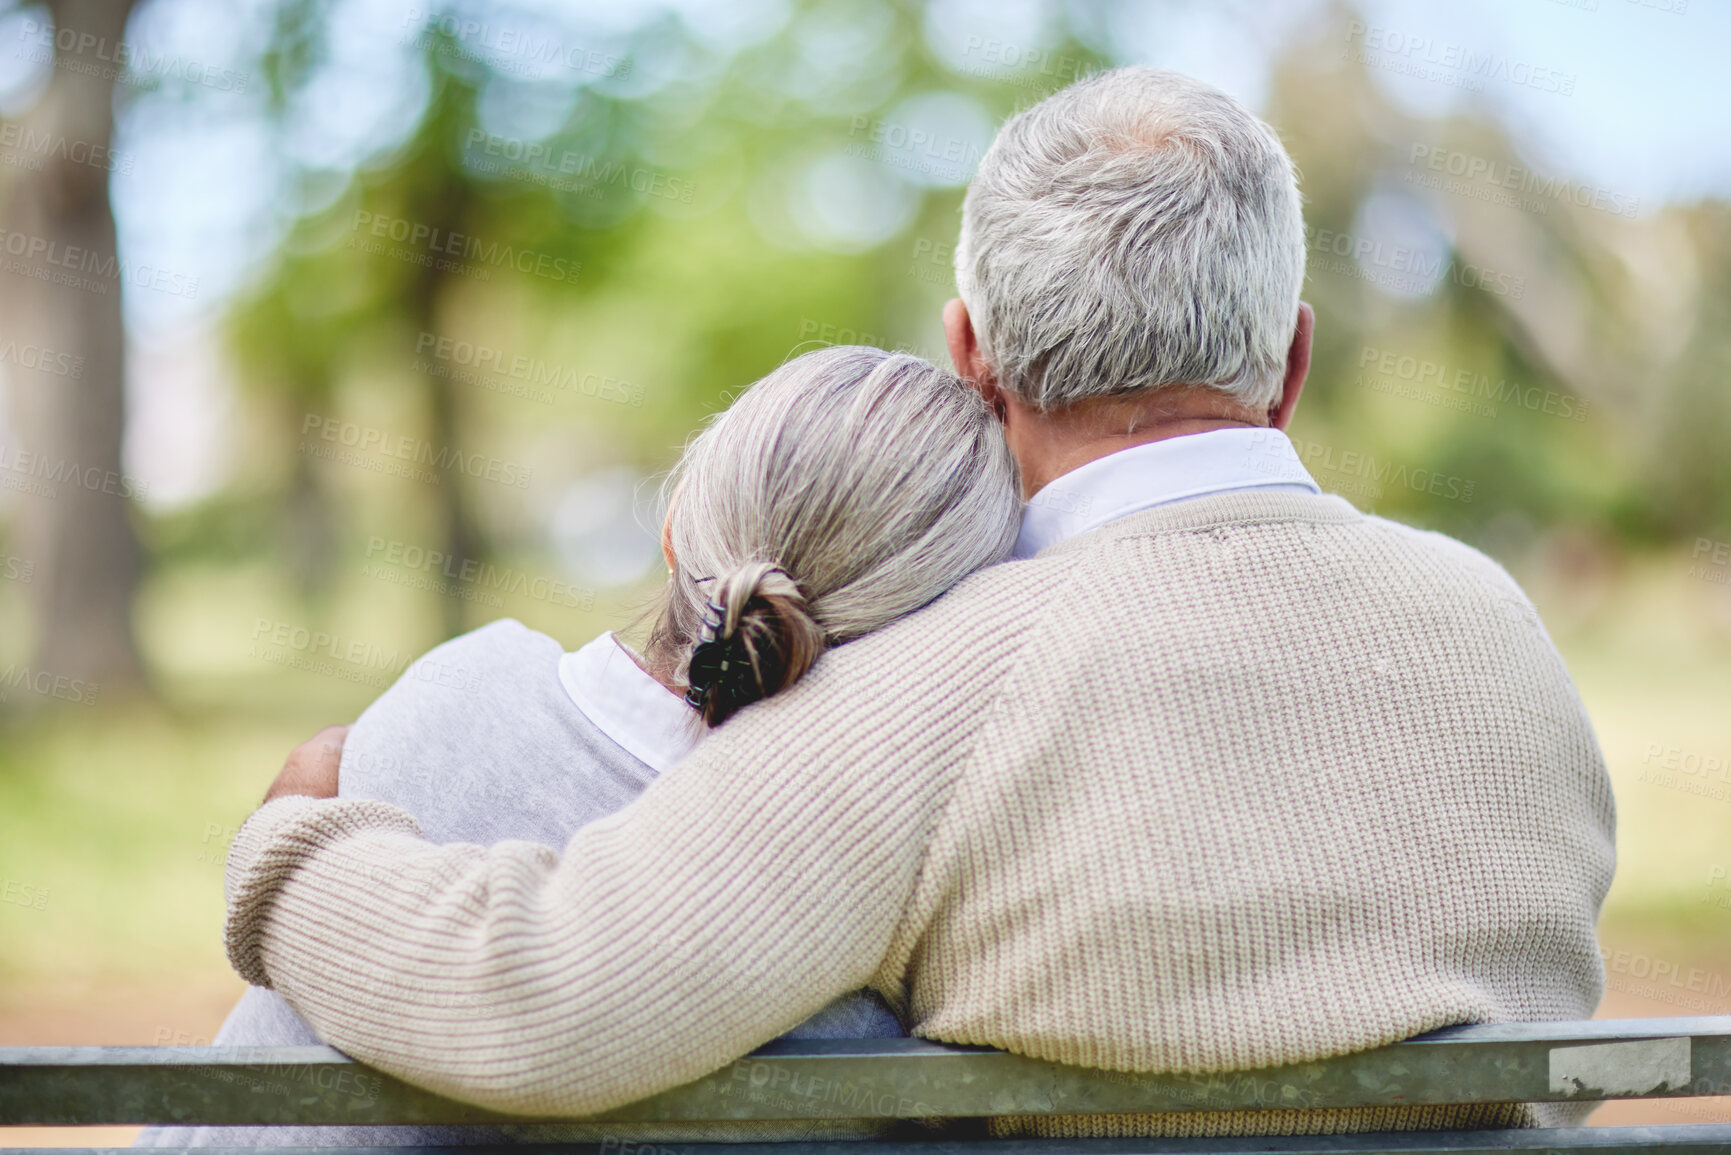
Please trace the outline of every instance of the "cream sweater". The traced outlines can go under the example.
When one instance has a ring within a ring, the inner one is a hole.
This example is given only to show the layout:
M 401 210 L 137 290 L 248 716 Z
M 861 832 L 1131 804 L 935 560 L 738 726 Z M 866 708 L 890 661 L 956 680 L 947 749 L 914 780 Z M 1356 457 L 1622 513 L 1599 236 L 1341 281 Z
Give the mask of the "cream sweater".
M 1295 1062 L 1382 1045 L 1449 1023 L 1588 1018 L 1603 989 L 1594 926 L 1614 869 L 1612 791 L 1582 703 L 1532 606 L 1500 567 L 1457 541 L 1361 514 L 1340 498 L 1247 492 L 1164 505 L 976 575 L 920 613 L 828 654 L 796 688 L 741 713 L 628 807 L 579 831 L 561 855 L 535 844 L 430 846 L 406 814 L 377 802 L 283 799 L 261 809 L 236 837 L 228 864 L 228 953 L 244 979 L 279 990 L 334 1045 L 384 1070 L 458 1098 L 525 1115 L 593 1113 L 699 1077 L 784 1032 L 844 991 L 875 986 L 919 1036 L 1125 1072 L 1219 1072 Z M 1003 1119 L 997 1133 L 1199 1134 L 1574 1122 L 1581 1108 L 1491 1107 Z

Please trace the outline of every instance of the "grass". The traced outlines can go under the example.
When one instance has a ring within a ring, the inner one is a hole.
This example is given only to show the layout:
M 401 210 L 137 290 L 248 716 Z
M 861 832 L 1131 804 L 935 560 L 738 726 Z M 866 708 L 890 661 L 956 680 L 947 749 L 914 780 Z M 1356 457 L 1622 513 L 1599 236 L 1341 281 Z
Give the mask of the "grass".
M 1686 563 L 1666 557 L 1635 568 L 1604 593 L 1588 621 L 1558 639 L 1591 716 L 1610 769 L 1618 807 L 1619 870 L 1604 912 L 1608 922 L 1670 928 L 1666 934 L 1699 942 L 1702 948 L 1731 957 L 1731 914 L 1706 901 L 1724 890 L 1725 868 L 1731 864 L 1731 678 L 1731 590 L 1688 577 Z
M 227 839 L 257 801 L 265 781 L 291 745 L 309 732 L 300 716 L 208 713 L 178 716 L 154 707 L 87 711 L 84 716 L 45 715 L 11 727 L 0 762 L 0 878 L 18 880 L 48 893 L 41 909 L 0 903 L 0 983 L 11 988 L 72 982 L 154 981 L 226 970 L 217 933 L 223 910 L 222 861 Z
M 367 652 L 416 657 L 437 637 L 440 604 L 435 596 L 356 578 L 321 613 L 301 607 L 268 570 L 185 569 L 157 579 L 141 597 L 139 634 L 163 691 L 160 702 L 113 702 L 99 694 L 91 707 L 12 692 L 11 714 L 0 713 L 0 1006 L 46 990 L 222 980 L 229 972 L 221 949 L 222 865 L 227 845 L 292 747 L 328 723 L 353 719 L 393 677 L 391 670 L 305 653 L 321 663 L 318 669 L 290 666 L 279 659 L 294 648 L 268 645 L 278 624 L 329 633 L 339 654 L 358 641 Z M 630 621 L 644 590 L 613 596 L 584 614 L 532 600 L 511 602 L 476 619 L 514 616 L 574 647 L 608 626 Z M 16 601 L 0 607 L 0 621 L 18 620 Z M 24 656 L 0 651 L 0 666 Z

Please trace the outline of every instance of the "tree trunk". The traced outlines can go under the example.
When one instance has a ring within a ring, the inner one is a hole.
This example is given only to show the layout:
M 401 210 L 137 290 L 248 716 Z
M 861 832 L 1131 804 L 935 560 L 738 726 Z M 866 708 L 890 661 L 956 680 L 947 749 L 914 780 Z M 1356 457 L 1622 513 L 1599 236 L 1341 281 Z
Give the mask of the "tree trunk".
M 286 502 L 283 539 L 287 568 L 303 601 L 322 607 L 331 595 L 340 545 L 330 500 L 309 454 L 296 452 Z M 293 429 L 293 413 L 284 416 L 284 424 Z M 327 404 L 313 411 L 330 411 Z
M 458 564 L 481 558 L 487 546 L 468 506 L 465 474 L 446 449 L 458 447 L 462 434 L 458 400 L 451 377 L 425 373 L 424 378 L 428 393 L 434 450 L 445 459 L 436 496 L 442 535 L 441 548 L 447 558 L 457 559 Z M 418 270 L 409 295 L 411 312 L 418 332 L 441 332 L 440 311 L 450 289 L 451 274 L 425 265 Z M 446 233 L 465 229 L 469 200 L 465 186 L 447 176 L 443 184 L 427 191 L 416 206 L 421 218 Z M 443 627 L 446 638 L 462 634 L 468 626 L 467 600 L 458 596 L 444 597 Z
M 482 553 L 482 543 L 469 510 L 465 494 L 465 475 L 459 467 L 448 461 L 443 469 L 438 494 L 443 536 L 442 548 L 447 556 L 461 561 L 478 560 Z M 437 451 L 443 453 L 446 446 L 456 446 L 460 433 L 456 399 L 450 378 L 427 375 L 432 412 L 433 439 Z M 464 632 L 468 626 L 467 601 L 461 597 L 447 596 L 444 602 L 443 624 L 446 637 L 454 637 Z M 429 324 L 421 331 L 431 331 Z
M 29 271 L 7 270 L 0 283 L 9 307 L 0 312 L 0 339 L 21 351 L 30 345 L 68 357 L 51 365 L 79 367 L 76 374 L 26 368 L 15 355 L 6 365 L 19 435 L 3 452 L 11 469 L 34 473 L 35 491 L 18 495 L 20 553 L 36 565 L 30 588 L 37 630 L 32 670 L 97 682 L 104 698 L 143 687 L 143 675 L 132 631 L 132 604 L 140 573 L 140 546 L 131 521 L 130 480 L 123 477 L 125 337 L 121 309 L 121 284 L 107 167 L 89 160 L 107 156 L 113 129 L 113 57 L 124 32 L 131 0 L 50 0 L 56 27 L 96 37 L 99 46 L 57 57 L 51 80 L 42 98 L 20 123 L 24 142 L 47 140 L 37 172 L 20 173 L 6 204 L 8 232 L 22 234 L 30 247 L 19 257 L 9 237 L 6 256 Z M 72 285 L 37 278 L 61 274 L 74 278 Z

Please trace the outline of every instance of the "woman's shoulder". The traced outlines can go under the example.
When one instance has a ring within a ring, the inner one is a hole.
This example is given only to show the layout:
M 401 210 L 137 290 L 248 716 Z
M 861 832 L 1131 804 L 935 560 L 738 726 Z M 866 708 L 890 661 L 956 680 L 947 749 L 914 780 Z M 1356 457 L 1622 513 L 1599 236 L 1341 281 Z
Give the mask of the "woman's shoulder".
M 339 780 L 342 796 L 381 799 L 411 810 L 436 841 L 483 841 L 526 836 L 516 803 L 542 786 L 571 777 L 566 762 L 580 724 L 560 682 L 559 664 L 564 651 L 557 640 L 506 618 L 444 642 L 407 665 L 396 681 L 363 711 L 345 742 Z
M 359 749 L 380 745 L 399 746 L 411 735 L 423 748 L 439 741 L 449 746 L 471 732 L 478 719 L 509 716 L 520 726 L 530 711 L 550 712 L 562 698 L 557 667 L 564 651 L 557 641 L 512 619 L 502 619 L 446 641 L 405 665 L 395 682 L 362 713 L 347 743 Z M 345 774 L 349 760 L 345 753 Z
M 405 673 L 420 681 L 455 686 L 471 686 L 502 671 L 520 672 L 542 664 L 556 666 L 564 651 L 557 639 L 529 628 L 516 619 L 500 619 L 441 643 L 410 664 Z
M 502 618 L 437 645 L 405 666 L 393 685 L 370 706 L 361 718 L 392 710 L 446 710 L 453 707 L 488 708 L 489 701 L 519 697 L 527 687 L 559 683 L 559 658 L 565 654 L 558 641 L 511 618 Z
M 516 619 L 502 618 L 453 638 L 430 650 L 428 655 L 446 652 L 476 656 L 499 655 L 519 656 L 529 653 L 557 656 L 563 652 L 561 644 L 551 636 L 528 627 Z

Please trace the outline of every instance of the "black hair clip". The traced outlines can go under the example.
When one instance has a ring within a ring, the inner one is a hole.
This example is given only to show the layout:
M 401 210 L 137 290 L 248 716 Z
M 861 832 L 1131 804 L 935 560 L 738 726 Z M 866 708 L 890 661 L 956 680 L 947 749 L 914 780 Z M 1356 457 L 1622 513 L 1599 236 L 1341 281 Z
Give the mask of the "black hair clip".
M 703 628 L 701 636 L 702 640 L 712 640 L 719 637 L 725 620 L 726 611 L 713 600 L 705 599 L 705 606 L 708 612 L 699 618 Z
M 737 708 L 738 704 L 753 699 L 756 680 L 743 634 L 722 635 L 726 611 L 712 600 L 705 600 L 709 616 L 704 617 L 705 639 L 695 646 L 688 666 L 686 702 L 718 722 Z M 712 701 L 716 708 L 708 708 Z
M 743 636 L 737 634 L 729 637 L 712 639 L 695 645 L 689 665 L 686 703 L 704 712 L 712 724 L 718 724 L 742 706 L 762 696 Z

